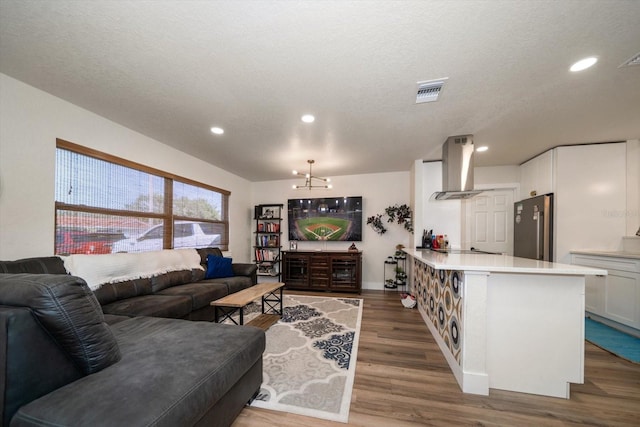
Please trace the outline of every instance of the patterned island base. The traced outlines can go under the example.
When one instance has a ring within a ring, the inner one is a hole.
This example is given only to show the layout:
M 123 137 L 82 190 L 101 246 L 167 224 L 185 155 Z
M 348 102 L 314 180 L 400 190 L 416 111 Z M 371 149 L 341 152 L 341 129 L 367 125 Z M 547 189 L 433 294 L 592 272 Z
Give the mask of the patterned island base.
M 460 290 L 460 285 L 464 279 L 464 272 L 452 270 L 438 270 L 414 259 L 414 288 L 417 298 L 419 310 L 425 314 L 437 330 L 452 355 L 460 366 L 462 362 L 462 355 L 460 339 L 462 332 L 462 300 Z

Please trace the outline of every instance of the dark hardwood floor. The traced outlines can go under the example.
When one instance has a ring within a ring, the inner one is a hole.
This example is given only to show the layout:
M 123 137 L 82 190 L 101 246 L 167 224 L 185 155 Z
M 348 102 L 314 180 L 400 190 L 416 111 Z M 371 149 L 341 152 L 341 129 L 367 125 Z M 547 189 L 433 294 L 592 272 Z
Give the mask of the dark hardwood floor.
M 571 396 L 570 400 L 495 390 L 491 390 L 489 397 L 462 393 L 445 360 L 417 310 L 403 308 L 396 293 L 377 291 L 363 291 L 364 307 L 355 378 L 348 425 L 373 427 L 382 426 L 478 425 L 495 426 L 561 426 L 580 425 L 603 426 L 640 426 L 640 365 L 623 360 L 587 342 L 585 346 L 585 384 L 571 384 Z M 280 412 L 248 407 L 244 409 L 233 425 L 234 427 L 257 426 L 291 427 L 296 426 L 339 426 L 344 424 Z M 350 296 L 346 294 L 318 293 L 323 296 Z

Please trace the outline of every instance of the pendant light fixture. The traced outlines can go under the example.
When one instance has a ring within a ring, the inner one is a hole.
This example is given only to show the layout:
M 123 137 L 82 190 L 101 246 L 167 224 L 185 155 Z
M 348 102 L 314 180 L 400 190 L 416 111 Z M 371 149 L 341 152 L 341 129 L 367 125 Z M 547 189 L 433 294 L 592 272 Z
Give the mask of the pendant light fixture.
M 331 189 L 333 185 L 329 184 L 331 178 L 325 178 L 319 177 L 312 175 L 312 165 L 314 164 L 314 160 L 306 160 L 309 165 L 309 172 L 306 174 L 293 170 L 293 175 L 300 176 L 304 176 L 306 180 L 304 185 L 293 185 L 292 188 L 295 189 L 306 189 L 310 190 L 316 188 Z M 314 185 L 313 180 L 322 181 L 325 184 L 319 185 Z

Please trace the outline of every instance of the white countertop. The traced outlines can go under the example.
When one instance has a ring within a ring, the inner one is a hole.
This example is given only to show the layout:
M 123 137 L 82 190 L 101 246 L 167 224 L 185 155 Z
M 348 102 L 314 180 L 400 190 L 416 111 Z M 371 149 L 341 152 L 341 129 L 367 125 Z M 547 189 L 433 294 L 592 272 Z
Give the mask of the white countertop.
M 428 250 L 421 250 L 403 249 L 407 254 L 437 269 L 496 272 L 503 273 L 517 273 L 563 275 L 607 275 L 607 270 L 579 266 L 541 261 L 504 255 L 476 254 L 439 253 Z
M 599 256 L 612 257 L 623 258 L 636 259 L 640 259 L 640 252 L 614 251 L 609 251 L 587 250 L 581 250 L 579 251 L 571 251 L 572 254 L 588 255 Z

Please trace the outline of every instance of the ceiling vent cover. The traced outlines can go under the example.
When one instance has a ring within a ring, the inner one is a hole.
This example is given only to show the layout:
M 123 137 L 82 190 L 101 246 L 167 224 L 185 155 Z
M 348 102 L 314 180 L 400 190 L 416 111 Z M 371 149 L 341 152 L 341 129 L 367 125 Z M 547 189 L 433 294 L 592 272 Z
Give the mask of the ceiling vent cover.
M 618 68 L 626 67 L 631 66 L 635 66 L 640 65 L 640 53 L 637 53 L 619 66 Z
M 441 92 L 445 82 L 446 78 L 441 79 L 422 82 L 418 82 L 416 101 L 416 104 L 423 103 L 438 101 L 437 100 Z

